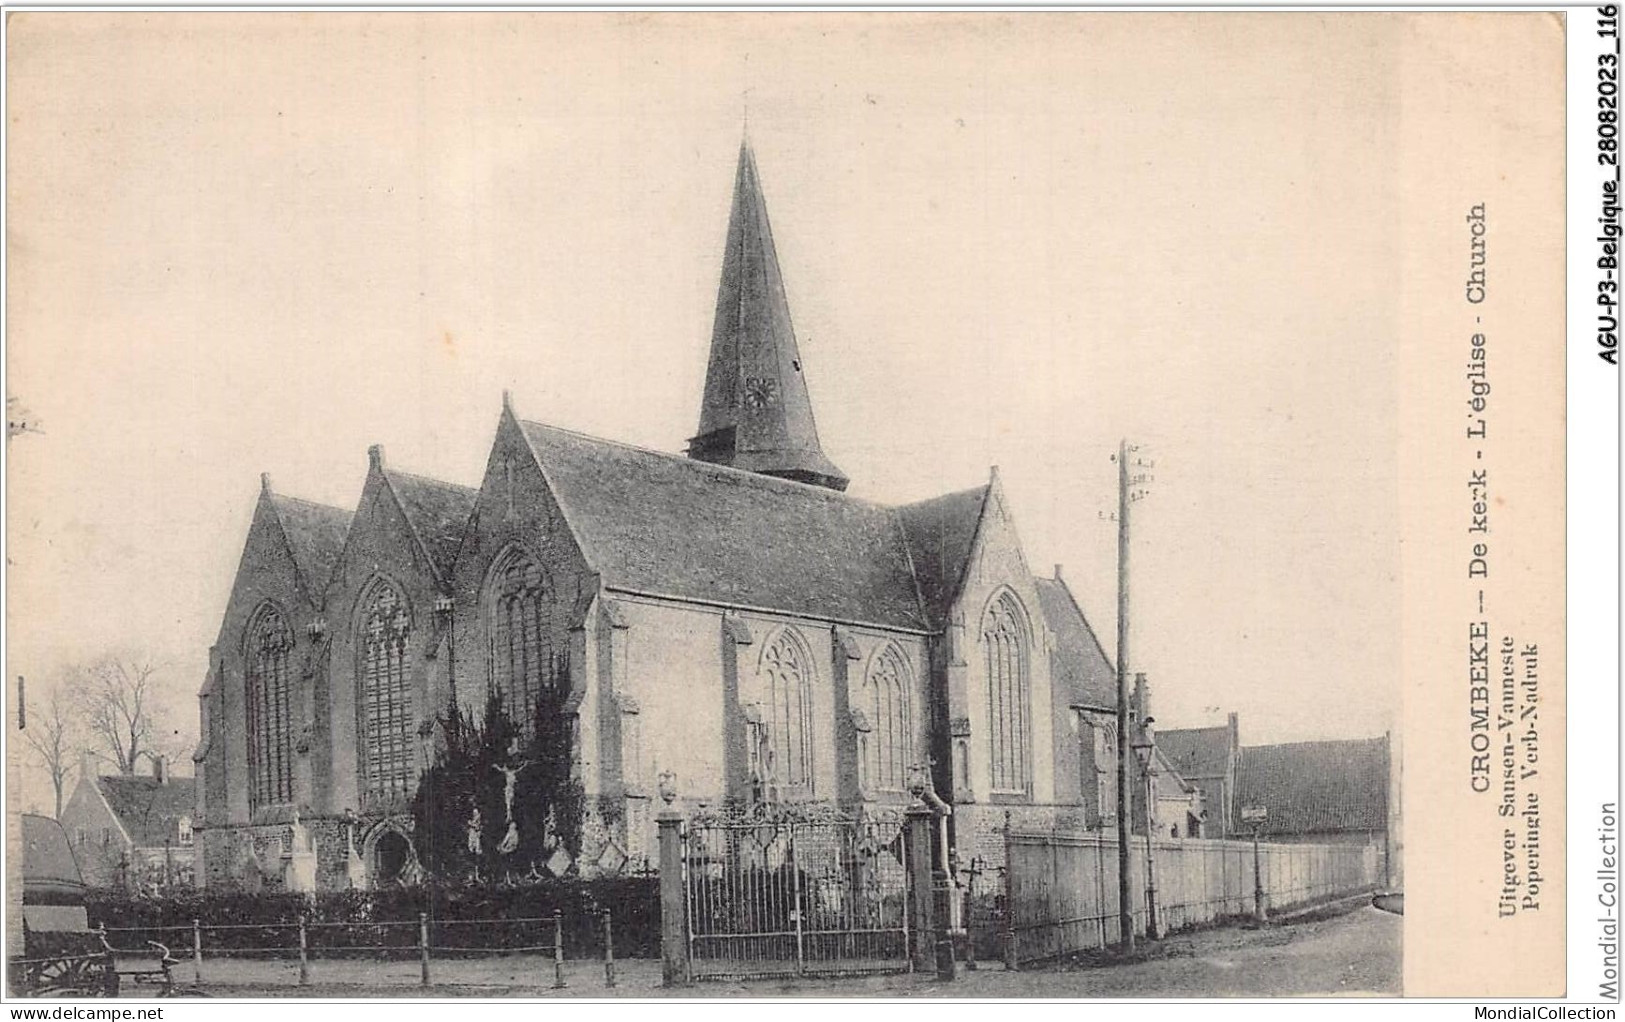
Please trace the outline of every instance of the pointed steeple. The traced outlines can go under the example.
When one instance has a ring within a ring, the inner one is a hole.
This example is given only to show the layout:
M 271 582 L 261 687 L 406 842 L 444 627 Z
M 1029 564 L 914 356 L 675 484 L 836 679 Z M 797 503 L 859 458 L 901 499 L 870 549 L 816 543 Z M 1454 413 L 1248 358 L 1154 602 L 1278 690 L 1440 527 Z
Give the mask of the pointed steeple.
M 698 435 L 689 442 L 689 456 L 696 459 L 844 491 L 849 479 L 827 459 L 821 449 L 753 153 L 747 139 L 741 143 Z

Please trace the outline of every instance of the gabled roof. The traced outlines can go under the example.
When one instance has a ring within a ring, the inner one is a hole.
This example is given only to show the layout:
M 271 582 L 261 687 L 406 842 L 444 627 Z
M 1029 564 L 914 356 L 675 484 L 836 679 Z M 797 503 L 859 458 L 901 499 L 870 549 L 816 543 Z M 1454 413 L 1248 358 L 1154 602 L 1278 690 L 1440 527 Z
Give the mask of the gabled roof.
M 608 588 L 787 612 L 839 622 L 867 623 L 917 631 L 931 628 L 921 607 L 902 527 L 896 511 L 830 490 L 598 439 L 533 422 L 521 422 L 522 429 L 586 557 Z
M 281 525 L 302 581 L 311 597 L 319 600 L 325 591 L 344 545 L 352 517 L 350 511 L 271 492 L 267 487 L 266 493 Z
M 404 512 L 412 524 L 441 578 L 449 578 L 460 544 L 479 492 L 472 488 L 391 469 L 384 469 L 389 481 L 398 497 Z
M 1228 772 L 1230 753 L 1230 730 L 1228 725 L 1202 728 L 1156 730 L 1155 737 L 1158 746 L 1181 773 L 1188 778 L 1205 778 L 1225 776 Z
M 1180 792 L 1186 794 L 1199 790 L 1177 767 L 1167 756 L 1159 746 L 1153 750 L 1155 756 L 1153 769 L 1154 773 L 1168 778 L 1177 784 Z
M 740 148 L 698 434 L 691 442 L 690 454 L 697 459 L 845 490 L 848 478 L 828 460 L 821 448 L 753 151 L 746 141 Z
M 174 841 L 176 821 L 182 817 L 191 817 L 196 810 L 194 778 L 170 778 L 161 784 L 153 777 L 117 775 L 97 777 L 97 787 L 108 806 L 136 847 L 161 847 L 167 839 Z
M 1236 813 L 1249 806 L 1264 806 L 1268 811 L 1265 834 L 1326 833 L 1383 830 L 1387 827 L 1390 776 L 1388 738 L 1312 742 L 1242 747 L 1238 769 Z
M 934 627 L 942 627 L 965 574 L 991 484 L 899 507 L 897 512 L 903 527 L 927 615 Z
M 1056 643 L 1052 664 L 1052 684 L 1063 686 L 1071 703 L 1113 708 L 1117 706 L 1115 670 L 1064 581 L 1058 579 L 1034 578 L 1043 615 Z

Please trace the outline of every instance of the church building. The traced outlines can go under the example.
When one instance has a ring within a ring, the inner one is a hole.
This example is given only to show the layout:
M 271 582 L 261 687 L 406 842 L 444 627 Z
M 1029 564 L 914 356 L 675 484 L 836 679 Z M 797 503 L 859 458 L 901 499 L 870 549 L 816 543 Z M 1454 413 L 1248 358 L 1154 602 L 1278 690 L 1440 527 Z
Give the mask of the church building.
M 1115 673 L 1062 576 L 1034 577 L 995 468 L 980 485 L 909 505 L 886 506 L 845 494 L 849 479 L 822 449 L 754 156 L 747 142 L 739 154 L 699 425 L 684 454 L 658 452 L 525 419 L 505 394 L 479 489 L 408 474 L 372 447 L 359 506 L 349 511 L 279 493 L 266 476 L 200 695 L 196 830 L 203 883 L 277 884 L 292 832 L 315 851 L 318 888 L 409 882 L 417 868 L 409 801 L 436 748 L 438 721 L 452 699 L 476 714 L 493 693 L 519 717 L 547 686 L 560 684 L 587 813 L 577 871 L 611 871 L 652 859 L 662 777 L 682 809 L 770 801 L 860 806 L 907 803 L 911 779 L 925 770 L 948 803 L 959 857 L 1001 861 L 1005 813 L 1019 826 L 1099 826 L 1114 813 Z

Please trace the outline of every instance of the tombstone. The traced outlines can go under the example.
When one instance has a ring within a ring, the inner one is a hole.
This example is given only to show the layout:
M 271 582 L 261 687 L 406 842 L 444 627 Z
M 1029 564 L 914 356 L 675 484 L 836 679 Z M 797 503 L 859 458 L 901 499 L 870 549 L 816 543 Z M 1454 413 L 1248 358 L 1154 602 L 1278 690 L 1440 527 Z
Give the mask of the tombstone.
M 288 842 L 282 855 L 282 877 L 284 889 L 291 892 L 312 893 L 317 889 L 316 879 L 317 875 L 318 857 L 311 837 L 300 821 L 296 810 L 290 828 Z
M 346 834 L 345 876 L 349 888 L 357 890 L 365 889 L 367 885 L 367 872 L 365 864 L 356 849 L 354 841 L 354 823 L 347 821 Z
M 236 876 L 244 891 L 251 893 L 259 893 L 263 890 L 265 879 L 264 870 L 258 856 L 253 837 L 251 833 L 246 836 L 236 867 Z

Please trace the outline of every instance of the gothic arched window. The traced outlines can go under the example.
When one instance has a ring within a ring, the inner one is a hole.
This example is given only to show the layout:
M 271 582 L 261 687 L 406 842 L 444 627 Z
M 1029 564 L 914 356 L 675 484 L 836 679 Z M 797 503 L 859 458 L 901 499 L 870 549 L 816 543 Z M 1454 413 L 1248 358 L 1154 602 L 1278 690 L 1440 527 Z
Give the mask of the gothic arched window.
M 895 644 L 888 644 L 870 663 L 864 686 L 864 708 L 872 730 L 867 745 L 866 782 L 877 790 L 904 791 L 908 780 L 910 752 L 912 746 L 910 700 L 911 677 L 907 661 Z
M 256 612 L 245 633 L 244 652 L 246 682 L 247 748 L 250 780 L 249 791 L 251 809 L 290 802 L 293 796 L 292 773 L 292 677 L 290 661 L 294 642 L 292 633 L 281 613 L 268 603 Z
M 1027 645 L 1021 609 L 1007 592 L 998 597 L 989 607 L 983 620 L 982 635 L 989 700 L 989 726 L 993 792 L 1026 793 L 1029 784 L 1028 685 Z
M 360 761 L 364 804 L 370 806 L 405 800 L 411 793 L 409 789 L 415 775 L 412 736 L 414 714 L 407 665 L 407 648 L 412 622 L 400 593 L 391 585 L 379 581 L 359 606 L 359 658 L 357 703 Z
M 534 559 L 515 550 L 495 575 L 491 608 L 491 690 L 498 695 L 511 721 L 522 731 L 528 732 L 533 726 L 537 700 L 545 686 L 555 683 L 560 669 L 560 656 L 555 650 L 549 626 L 550 588 L 546 572 Z
M 766 764 L 768 777 L 779 786 L 810 792 L 813 784 L 813 752 L 810 739 L 811 723 L 810 693 L 811 667 L 805 648 L 789 630 L 781 630 L 763 652 L 760 667 L 767 707 L 766 724 L 768 729 L 770 762 Z
M 1093 749 L 1092 778 L 1096 791 L 1100 815 L 1104 818 L 1110 818 L 1116 815 L 1117 746 L 1115 725 L 1105 721 L 1099 721 L 1088 725 L 1092 734 Z

